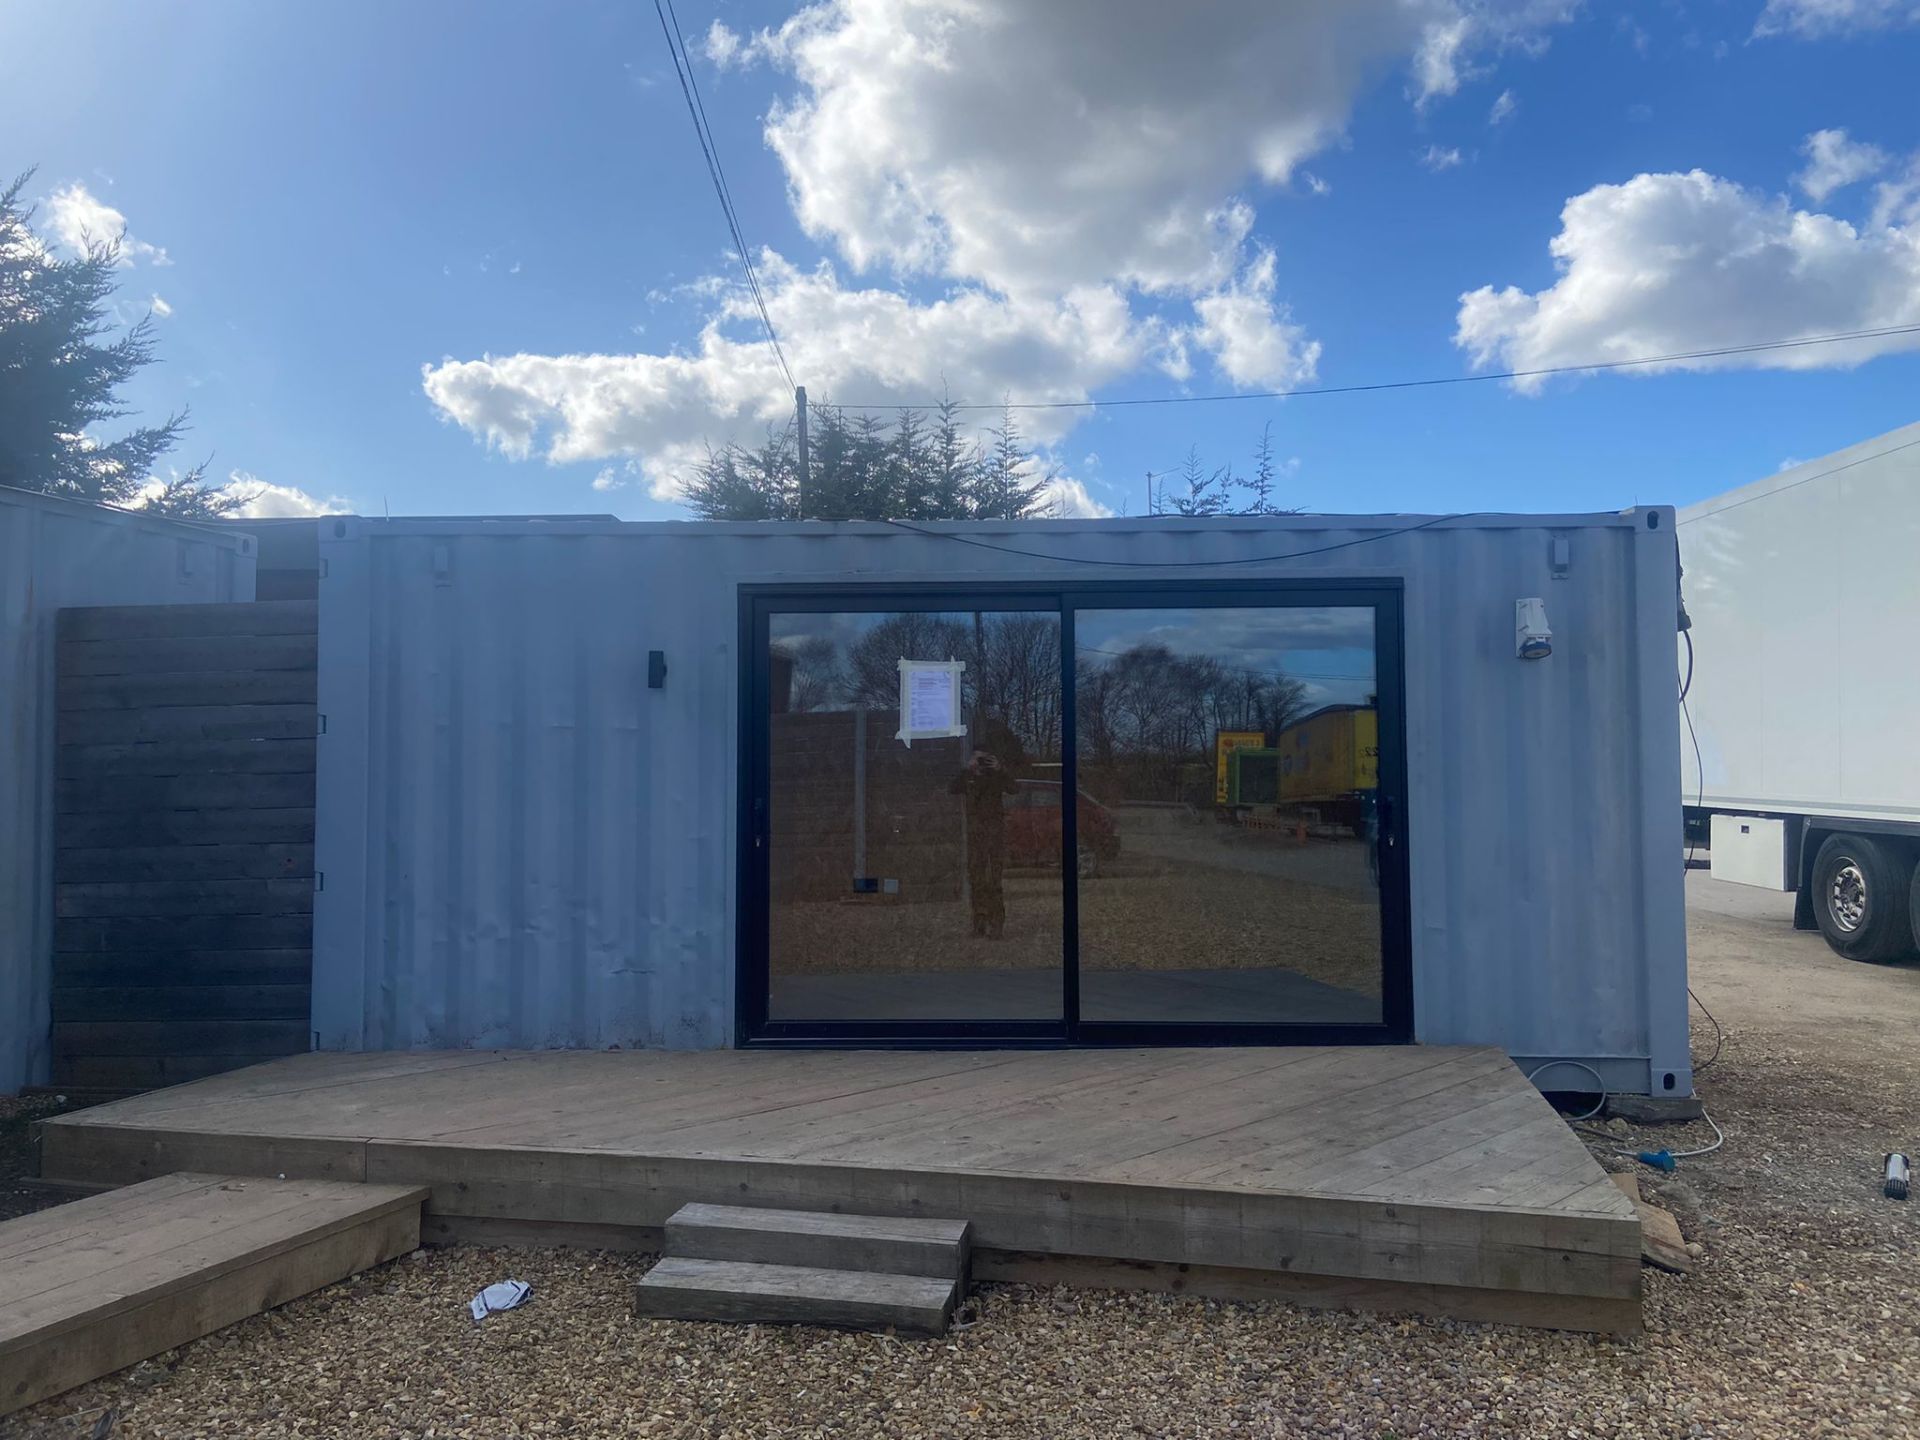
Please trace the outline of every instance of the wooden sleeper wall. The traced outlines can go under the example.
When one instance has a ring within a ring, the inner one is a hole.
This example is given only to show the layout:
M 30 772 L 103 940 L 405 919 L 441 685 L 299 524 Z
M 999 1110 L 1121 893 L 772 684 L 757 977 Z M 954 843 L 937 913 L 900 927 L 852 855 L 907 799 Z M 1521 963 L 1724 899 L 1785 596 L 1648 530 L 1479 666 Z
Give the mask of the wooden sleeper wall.
M 63 610 L 58 621 L 53 1079 L 74 1089 L 144 1090 L 309 1049 L 318 607 L 312 601 Z

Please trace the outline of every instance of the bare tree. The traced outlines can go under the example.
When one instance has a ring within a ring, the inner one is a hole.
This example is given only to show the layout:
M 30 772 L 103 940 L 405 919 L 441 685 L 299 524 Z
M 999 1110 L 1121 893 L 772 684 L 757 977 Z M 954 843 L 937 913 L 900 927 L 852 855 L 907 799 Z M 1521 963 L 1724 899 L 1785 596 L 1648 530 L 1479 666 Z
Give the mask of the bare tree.
M 837 644 L 830 636 L 812 635 L 776 647 L 792 662 L 792 674 L 787 707 L 794 712 L 829 710 L 839 707 L 845 690 L 845 678 Z

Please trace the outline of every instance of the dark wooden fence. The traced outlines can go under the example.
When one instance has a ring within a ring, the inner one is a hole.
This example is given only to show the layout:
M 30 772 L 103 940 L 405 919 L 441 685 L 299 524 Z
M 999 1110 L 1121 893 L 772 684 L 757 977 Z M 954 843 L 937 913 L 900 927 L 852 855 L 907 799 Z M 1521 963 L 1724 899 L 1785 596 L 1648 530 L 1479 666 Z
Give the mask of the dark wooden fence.
M 175 1083 L 309 1048 L 318 607 L 311 601 L 288 602 L 63 610 L 59 616 L 55 952 L 53 959 L 53 1080 L 68 1088 L 131 1090 Z

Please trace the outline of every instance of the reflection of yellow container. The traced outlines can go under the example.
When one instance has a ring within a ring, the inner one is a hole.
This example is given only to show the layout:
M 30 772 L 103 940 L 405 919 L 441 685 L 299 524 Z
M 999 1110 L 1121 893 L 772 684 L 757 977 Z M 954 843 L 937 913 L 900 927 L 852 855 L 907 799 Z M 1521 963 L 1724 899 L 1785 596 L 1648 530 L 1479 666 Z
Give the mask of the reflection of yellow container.
M 1378 714 L 1372 707 L 1336 706 L 1324 708 L 1281 731 L 1277 745 L 1279 798 L 1282 804 L 1305 804 L 1329 801 L 1378 788 Z
M 1266 735 L 1261 731 L 1223 731 L 1216 732 L 1216 804 L 1225 805 L 1229 800 L 1229 758 L 1236 749 L 1263 747 Z

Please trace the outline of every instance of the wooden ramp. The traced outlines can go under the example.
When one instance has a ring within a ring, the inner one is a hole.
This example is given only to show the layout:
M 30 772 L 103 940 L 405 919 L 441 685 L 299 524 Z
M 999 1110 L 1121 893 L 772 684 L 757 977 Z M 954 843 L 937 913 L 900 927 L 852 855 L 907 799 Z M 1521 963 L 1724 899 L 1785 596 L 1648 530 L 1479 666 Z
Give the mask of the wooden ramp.
M 201 1174 L 172 1174 L 0 1224 L 0 1270 L 6 1299 L 0 1310 L 0 1416 L 224 1327 L 409 1251 L 418 1245 L 423 1188 L 305 1180 L 273 1180 Z

